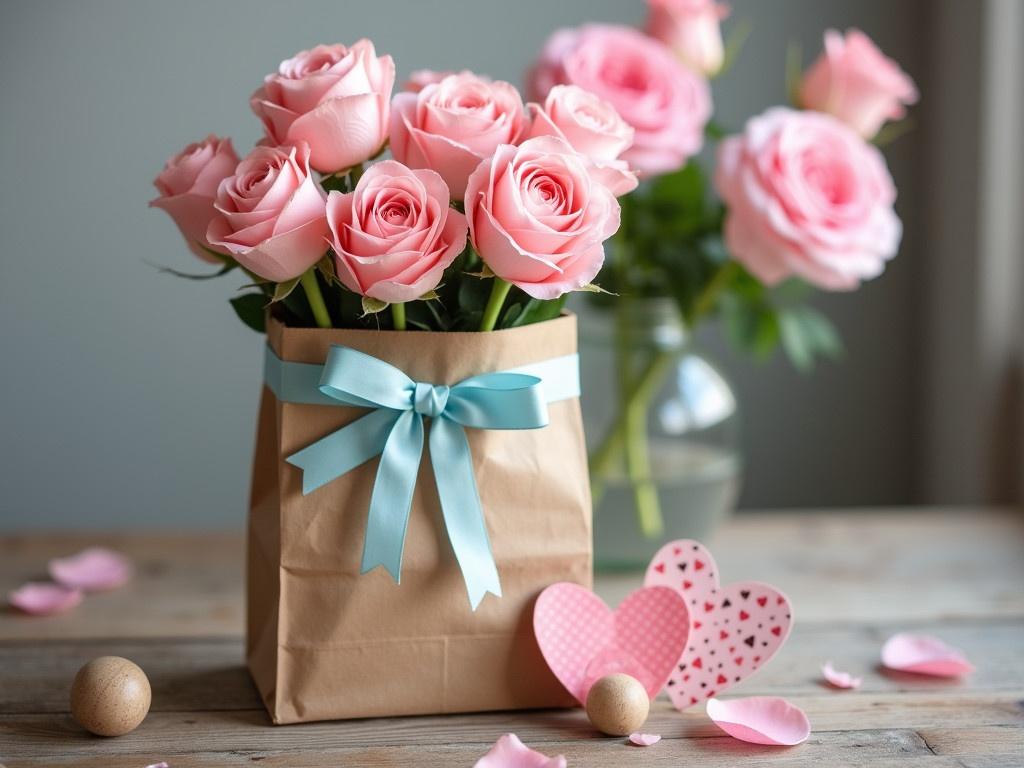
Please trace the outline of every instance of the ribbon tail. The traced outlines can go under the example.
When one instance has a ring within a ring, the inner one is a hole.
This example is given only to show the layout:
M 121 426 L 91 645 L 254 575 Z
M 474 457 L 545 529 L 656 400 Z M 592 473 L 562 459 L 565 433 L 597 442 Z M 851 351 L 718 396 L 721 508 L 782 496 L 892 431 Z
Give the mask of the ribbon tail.
M 470 449 L 464 428 L 452 420 L 442 417 L 433 420 L 430 432 L 431 460 L 448 536 L 463 576 L 472 609 L 475 611 L 488 592 L 501 597 L 500 581 L 487 533 L 483 510 L 475 478 Z
M 285 461 L 303 470 L 303 495 L 308 494 L 378 455 L 383 451 L 397 418 L 396 411 L 380 409 L 368 414 L 288 457 Z
M 372 493 L 368 514 L 361 569 L 364 574 L 380 565 L 384 566 L 396 582 L 400 583 L 401 564 L 412 499 L 423 450 L 424 432 L 422 416 L 410 410 L 401 412 L 397 419 L 393 419 L 393 425 L 384 445 Z

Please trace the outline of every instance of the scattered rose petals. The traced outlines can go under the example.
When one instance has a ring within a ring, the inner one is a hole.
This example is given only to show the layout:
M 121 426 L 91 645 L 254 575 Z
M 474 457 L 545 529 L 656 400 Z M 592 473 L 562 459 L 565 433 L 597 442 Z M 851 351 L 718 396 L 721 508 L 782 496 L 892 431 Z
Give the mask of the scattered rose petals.
M 900 633 L 890 637 L 882 648 L 881 659 L 884 666 L 894 670 L 941 677 L 957 677 L 974 671 L 973 665 L 967 660 L 962 651 L 951 647 L 935 637 L 908 633 Z
M 158 763 L 152 764 L 145 767 L 146 768 L 171 768 L 167 762 L 160 762 Z
M 847 672 L 839 671 L 834 668 L 831 661 L 827 661 L 821 668 L 822 674 L 826 681 L 831 685 L 837 688 L 844 689 L 855 689 L 860 687 L 862 680 L 860 677 L 855 677 Z
M 662 739 L 661 735 L 655 734 L 633 733 L 628 738 L 631 743 L 638 746 L 650 746 L 657 743 Z
M 34 615 L 50 615 L 64 612 L 76 606 L 82 601 L 83 595 L 80 590 L 49 582 L 30 582 L 9 593 L 8 600 L 10 605 L 26 613 Z
M 803 711 L 781 698 L 764 696 L 725 700 L 712 698 L 707 701 L 706 710 L 708 715 L 716 725 L 732 737 L 747 742 L 765 745 L 791 746 L 801 743 L 807 739 L 810 733 L 810 724 Z
M 566 759 L 562 756 L 550 758 L 525 746 L 515 734 L 508 733 L 499 738 L 489 752 L 475 763 L 474 768 L 566 768 Z
M 54 580 L 66 586 L 87 591 L 105 591 L 121 586 L 128 581 L 132 573 L 131 563 L 125 556 L 111 550 L 99 547 L 91 547 L 69 557 L 51 560 L 49 564 L 49 573 Z

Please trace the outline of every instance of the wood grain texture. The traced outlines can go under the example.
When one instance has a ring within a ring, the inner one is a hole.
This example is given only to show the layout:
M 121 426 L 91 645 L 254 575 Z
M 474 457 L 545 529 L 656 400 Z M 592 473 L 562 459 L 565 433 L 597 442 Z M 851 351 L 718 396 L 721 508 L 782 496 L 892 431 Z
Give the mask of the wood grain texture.
M 0 537 L 0 591 L 42 574 L 47 559 L 98 542 L 127 551 L 137 563 L 138 577 L 121 591 L 91 597 L 72 614 L 43 620 L 0 612 L 0 763 L 9 768 L 47 766 L 138 768 L 165 759 L 175 768 L 226 766 L 471 766 L 500 734 L 511 731 L 547 754 L 565 754 L 571 766 L 879 766 L 986 768 L 1024 765 L 1024 529 L 1019 512 L 894 512 L 889 513 L 749 516 L 732 523 L 711 542 L 725 580 L 755 578 L 775 583 L 792 597 L 797 619 L 790 641 L 766 668 L 733 690 L 737 695 L 782 695 L 806 711 L 814 727 L 810 741 L 794 748 L 757 747 L 726 738 L 698 709 L 680 715 L 663 698 L 655 702 L 645 731 L 663 734 L 662 743 L 642 749 L 596 733 L 581 710 L 501 713 L 271 726 L 242 664 L 242 540 L 236 536 Z M 152 712 L 137 731 L 116 739 L 92 738 L 69 718 L 68 691 L 77 668 L 103 653 L 130 657 L 146 670 L 153 687 Z M 928 632 L 964 649 L 979 669 L 965 681 L 943 681 L 886 672 L 878 667 L 878 650 L 886 637 L 900 629 Z M 833 691 L 820 682 L 820 664 L 827 659 L 865 679 L 858 691 Z M 599 580 L 598 588 L 611 602 L 637 584 L 638 576 Z

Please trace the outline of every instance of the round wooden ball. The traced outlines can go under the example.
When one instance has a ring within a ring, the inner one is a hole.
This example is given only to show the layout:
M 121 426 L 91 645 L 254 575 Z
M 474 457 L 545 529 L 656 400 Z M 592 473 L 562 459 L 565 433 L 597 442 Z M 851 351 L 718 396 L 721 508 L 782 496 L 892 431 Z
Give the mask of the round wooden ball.
M 637 731 L 646 721 L 649 713 L 650 703 L 646 690 L 640 682 L 629 675 L 618 673 L 600 678 L 591 688 L 587 696 L 586 711 L 591 722 L 597 729 L 606 734 L 616 736 L 625 736 Z
M 83 666 L 76 675 L 71 690 L 71 709 L 74 719 L 83 727 L 94 734 L 104 736 L 119 736 L 131 732 L 142 722 L 148 713 L 151 702 L 151 688 L 147 677 L 141 668 L 128 659 L 112 656 L 105 656 L 94 659 Z

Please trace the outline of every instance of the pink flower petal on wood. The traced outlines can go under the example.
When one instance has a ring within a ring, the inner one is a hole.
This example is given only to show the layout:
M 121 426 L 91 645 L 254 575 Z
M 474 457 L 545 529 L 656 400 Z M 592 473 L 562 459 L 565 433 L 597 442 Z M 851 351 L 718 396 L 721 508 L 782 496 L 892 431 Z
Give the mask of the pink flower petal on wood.
M 862 682 L 862 678 L 852 676 L 850 673 L 836 670 L 833 666 L 831 661 L 827 661 L 821 668 L 822 674 L 826 681 L 831 685 L 837 688 L 844 689 L 854 689 L 859 688 Z
M 941 677 L 958 677 L 974 671 L 973 665 L 967 660 L 962 651 L 947 645 L 942 641 L 932 636 L 907 633 L 900 633 L 891 637 L 882 648 L 881 659 L 884 666 L 894 670 Z
M 631 743 L 638 746 L 650 746 L 660 741 L 662 737 L 661 735 L 655 734 L 633 733 L 628 738 Z
M 64 586 L 89 591 L 103 591 L 117 588 L 128 581 L 132 573 L 131 563 L 125 556 L 111 550 L 94 546 L 69 557 L 51 560 L 49 564 L 49 573 L 53 579 Z
M 566 768 L 566 759 L 562 756 L 550 758 L 525 746 L 516 735 L 511 733 L 501 736 L 488 753 L 476 762 L 474 768 Z
M 810 733 L 810 724 L 804 712 L 782 698 L 774 697 L 751 697 L 738 699 L 722 700 L 712 698 L 707 701 L 706 712 L 716 725 L 732 737 L 746 742 L 765 745 L 791 746 L 801 743 L 807 739 Z
M 34 615 L 50 615 L 65 612 L 76 606 L 82 601 L 83 595 L 80 590 L 49 582 L 30 582 L 9 593 L 8 600 L 10 605 L 26 613 Z
M 145 768 L 170 768 L 169 764 L 164 761 L 157 763 L 146 766 Z

